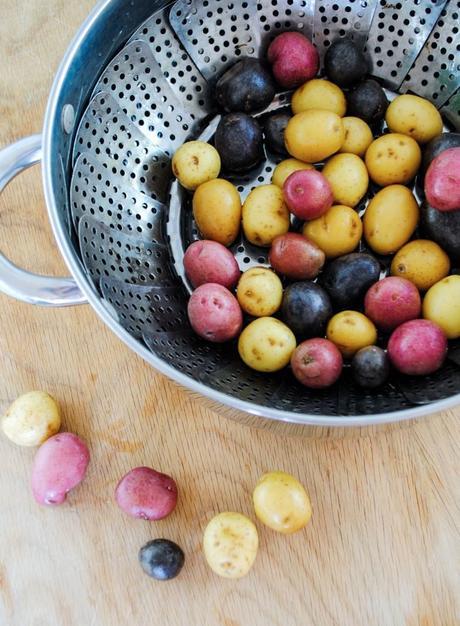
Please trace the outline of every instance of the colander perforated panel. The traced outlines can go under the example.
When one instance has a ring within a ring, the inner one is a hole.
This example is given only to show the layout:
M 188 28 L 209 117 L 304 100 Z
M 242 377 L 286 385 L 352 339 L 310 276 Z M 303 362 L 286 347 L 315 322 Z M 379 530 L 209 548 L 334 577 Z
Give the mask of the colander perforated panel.
M 460 91 L 457 91 L 448 101 L 441 109 L 441 113 L 445 116 L 458 131 L 460 131 Z

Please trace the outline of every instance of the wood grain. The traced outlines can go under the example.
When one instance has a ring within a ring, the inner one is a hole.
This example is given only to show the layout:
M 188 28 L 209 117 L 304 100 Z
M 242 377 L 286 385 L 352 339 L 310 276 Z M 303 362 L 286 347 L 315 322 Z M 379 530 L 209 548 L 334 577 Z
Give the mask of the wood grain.
M 70 310 L 46 310 L 33 308 L 0 296 L 0 411 L 21 393 L 36 387 L 46 389 L 58 399 L 64 412 L 64 427 L 83 436 L 91 446 L 92 458 L 88 479 L 59 510 L 40 509 L 30 496 L 29 479 L 33 450 L 16 448 L 4 439 L 0 441 L 0 625 L 5 626 L 73 626 L 154 625 L 189 626 L 453 626 L 459 623 L 459 535 L 458 450 L 460 409 L 437 415 L 392 432 L 337 440 L 286 438 L 233 423 L 208 410 L 203 402 L 159 375 L 121 344 L 87 307 Z M 56 67 L 73 33 L 92 6 L 93 1 L 39 0 L 1 0 L 0 38 L 0 146 L 40 129 L 47 97 Z M 260 473 L 276 467 L 295 474 L 308 486 L 315 511 L 309 528 L 287 539 L 259 526 L 261 545 L 255 567 L 247 578 L 237 582 L 220 580 L 206 567 L 201 550 L 201 534 L 208 518 L 218 511 L 233 509 L 252 516 L 251 491 Z M 15 180 L 0 201 L 0 246 L 14 261 L 36 271 L 57 274 L 66 272 L 46 219 L 38 168 Z M 118 478 L 137 464 L 148 464 L 174 475 L 180 487 L 180 503 L 171 518 L 154 524 L 131 520 L 117 510 L 112 495 Z M 166 536 L 182 545 L 188 558 L 182 576 L 168 583 L 155 583 L 143 575 L 137 563 L 137 550 L 147 539 Z

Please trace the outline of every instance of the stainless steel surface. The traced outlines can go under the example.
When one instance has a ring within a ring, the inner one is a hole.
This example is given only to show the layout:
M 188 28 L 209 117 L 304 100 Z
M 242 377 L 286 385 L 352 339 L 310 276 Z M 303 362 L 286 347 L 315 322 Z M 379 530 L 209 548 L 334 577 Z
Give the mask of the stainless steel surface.
M 41 276 L 18 268 L 0 253 L 0 291 L 7 295 L 30 304 L 58 307 L 71 306 L 86 303 L 86 299 L 73 278 L 62 278 Z M 34 135 L 23 139 L 0 151 L 0 194 L 13 178 L 33 165 L 42 161 L 42 135 Z

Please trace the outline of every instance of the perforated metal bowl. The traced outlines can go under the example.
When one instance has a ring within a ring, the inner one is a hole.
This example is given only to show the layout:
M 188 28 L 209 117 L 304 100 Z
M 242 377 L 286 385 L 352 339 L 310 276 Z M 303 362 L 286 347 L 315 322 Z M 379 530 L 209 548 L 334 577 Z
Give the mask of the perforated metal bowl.
M 184 191 L 171 179 L 170 156 L 187 138 L 211 139 L 219 120 L 212 98 L 213 83 L 227 66 L 243 56 L 261 56 L 276 33 L 296 29 L 314 40 L 322 56 L 335 38 L 348 36 L 367 49 L 373 64 L 372 74 L 388 89 L 389 95 L 409 91 L 427 97 L 441 110 L 448 128 L 460 128 L 460 4 L 459 0 L 350 1 L 308 0 L 180 0 L 176 2 L 107 0 L 99 4 L 81 29 L 63 60 L 50 96 L 43 137 L 44 182 L 50 218 L 60 248 L 75 279 L 47 279 L 26 273 L 0 258 L 0 289 L 25 301 L 48 305 L 64 305 L 89 301 L 106 323 L 136 352 L 162 372 L 196 392 L 206 396 L 233 417 L 261 425 L 295 424 L 299 426 L 359 426 L 398 421 L 451 406 L 460 401 L 460 348 L 453 344 L 443 370 L 423 379 L 394 376 L 385 387 L 372 393 L 356 388 L 346 372 L 336 386 L 322 393 L 306 390 L 296 383 L 289 371 L 267 376 L 250 370 L 239 360 L 234 345 L 215 346 L 198 339 L 187 325 L 186 306 L 189 288 L 181 263 L 186 246 L 198 236 Z M 16 173 L 41 158 L 42 139 L 34 136 L 0 152 L 0 190 Z M 277 160 L 271 154 L 258 169 L 234 180 L 244 198 L 255 185 L 269 181 Z M 232 248 L 242 269 L 267 262 L 265 251 L 240 240 Z M 289 106 L 289 94 L 279 94 L 269 110 Z

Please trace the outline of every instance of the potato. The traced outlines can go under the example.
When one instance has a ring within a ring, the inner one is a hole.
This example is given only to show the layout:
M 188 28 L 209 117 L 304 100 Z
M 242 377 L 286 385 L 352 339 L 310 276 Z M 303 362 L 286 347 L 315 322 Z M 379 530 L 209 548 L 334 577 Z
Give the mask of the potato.
M 305 224 L 303 228 L 303 234 L 310 240 L 317 244 L 320 249 L 325 253 L 328 258 L 333 258 L 347 254 L 353 251 L 357 246 L 362 236 L 363 228 L 361 220 L 357 212 L 353 209 L 347 206 L 341 205 L 336 205 L 331 207 L 327 213 L 320 217 Z
M 328 339 L 334 343 L 345 358 L 350 358 L 359 350 L 367 346 L 376 344 L 377 338 L 377 332 L 375 326 L 368 318 L 361 313 L 355 311 L 347 310 L 339 313 L 332 317 L 328 325 L 326 334 Z
M 269 247 L 277 236 L 284 234 L 289 230 L 290 222 L 289 212 L 285 203 L 282 190 L 277 185 L 262 185 L 251 191 L 244 203 L 242 213 L 242 218 L 243 230 L 246 237 L 251 243 L 260 246 Z
M 289 211 L 302 220 L 316 219 L 329 210 L 333 203 L 333 193 L 331 184 L 321 172 L 314 170 L 309 171 L 298 171 L 291 174 L 285 182 L 283 189 L 283 195 Z
M 194 190 L 202 184 L 218 177 L 221 169 L 221 160 L 218 151 L 208 143 L 200 141 L 190 141 L 182 145 L 176 152 L 172 160 L 172 170 L 182 186 L 189 190 Z
M 277 273 L 292 279 L 301 280 L 316 278 L 325 261 L 325 254 L 315 243 L 298 233 L 293 233 L 289 232 L 276 238 L 273 242 L 270 252 L 269 259 L 271 265 Z
M 272 183 L 276 185 L 281 188 L 283 188 L 285 182 L 289 176 L 293 173 L 297 171 L 304 170 L 310 170 L 314 169 L 314 166 L 303 162 L 293 158 L 289 158 L 282 161 L 277 165 L 273 173 L 272 178 Z
M 391 266 L 391 274 L 394 276 L 399 276 L 407 279 L 414 283 L 416 287 L 422 291 L 426 291 L 433 285 L 449 274 L 450 266 L 450 260 L 446 253 L 435 243 L 429 240 L 418 239 L 410 242 L 400 249 L 393 259 Z
M 447 339 L 440 327 L 428 320 L 415 319 L 407 322 L 398 327 L 392 334 L 388 343 L 388 354 L 394 367 L 402 373 L 409 375 L 428 375 L 438 370 L 444 362 L 447 352 Z
M 243 321 L 242 314 L 238 301 L 232 293 L 220 284 L 208 283 L 200 286 L 193 292 L 189 300 L 187 310 L 190 324 L 195 332 L 204 339 L 216 343 L 221 343 L 234 338 L 240 333 Z
M 373 141 L 373 135 L 371 129 L 365 121 L 357 117 L 349 116 L 342 119 L 345 132 L 345 139 L 338 153 L 348 153 L 355 154 L 360 157 L 364 157 L 365 153 L 367 149 Z
M 430 101 L 415 95 L 405 94 L 397 97 L 391 102 L 386 112 L 385 120 L 390 130 L 395 133 L 399 133 L 410 136 L 419 143 L 423 144 L 428 142 L 442 132 L 443 128 L 443 122 L 440 114 L 434 105 Z
M 296 346 L 296 340 L 294 335 L 290 329 L 282 322 L 272 317 L 261 317 L 252 322 L 244 329 L 239 338 L 238 345 L 239 354 L 244 363 L 253 369 L 263 372 L 272 372 L 280 370 L 287 365 Z
M 423 317 L 437 324 L 443 331 L 448 339 L 456 339 L 460 337 L 460 275 L 453 275 L 445 278 L 433 285 L 426 294 L 423 303 Z
M 411 282 L 403 278 L 392 276 L 387 276 L 370 287 L 365 297 L 365 315 L 375 323 L 377 327 L 385 331 L 390 331 L 405 322 L 419 317 L 421 310 L 421 300 L 419 292 L 415 285 Z
M 382 187 L 395 184 L 405 184 L 411 181 L 415 176 L 420 166 L 421 160 L 421 152 L 420 148 L 415 140 L 405 135 L 397 133 L 391 133 L 382 136 L 373 141 L 366 152 L 365 161 L 370 177 L 373 181 Z
M 299 32 L 284 32 L 276 37 L 270 45 L 268 49 L 267 56 L 269 62 L 272 66 L 272 71 L 275 78 L 279 85 L 287 89 L 292 89 L 300 85 L 307 80 L 311 79 L 317 74 L 319 67 L 319 55 L 316 48 L 309 39 Z
M 210 239 L 227 246 L 231 245 L 239 234 L 242 210 L 240 196 L 235 186 L 223 179 L 215 179 L 199 186 L 195 192 L 193 199 L 193 214 L 199 230 L 205 239 Z
M 342 118 L 345 114 L 346 110 L 346 100 L 343 91 L 335 84 L 325 79 L 312 79 L 305 83 L 294 92 L 291 104 L 293 113 L 296 114 L 307 110 L 314 109 L 332 111 Z
M 322 161 L 339 150 L 344 141 L 345 133 L 342 120 L 337 114 L 330 111 L 318 110 L 308 110 L 293 116 L 289 122 L 285 132 L 285 141 L 288 152 L 295 158 L 308 163 L 314 163 Z
M 253 502 L 256 515 L 261 522 L 273 530 L 285 534 L 291 534 L 298 531 L 306 526 L 310 520 L 312 513 L 311 503 L 308 494 L 302 484 L 294 477 L 287 473 L 280 471 L 273 471 L 263 475 L 258 482 L 253 493 Z
M 367 242 L 372 249 L 379 254 L 384 255 L 392 254 L 398 250 L 409 240 L 416 228 L 419 218 L 419 209 L 416 199 L 410 190 L 402 185 L 390 185 L 377 193 L 370 202 L 366 210 L 363 221 L 364 233 Z
M 85 476 L 90 457 L 86 444 L 78 437 L 71 433 L 60 433 L 49 438 L 38 450 L 33 461 L 31 482 L 34 498 L 39 504 L 48 505 L 58 505 L 64 502 L 68 492 L 81 483 Z
M 132 517 L 150 521 L 163 519 L 173 511 L 177 502 L 177 486 L 173 478 L 148 467 L 138 467 L 129 471 L 119 482 L 115 491 L 115 498 L 118 505 L 123 511 Z
M 323 176 L 327 179 L 331 186 L 335 203 L 345 205 L 351 207 L 355 207 L 363 197 L 367 191 L 369 183 L 369 176 L 365 164 L 357 155 L 346 153 L 344 154 L 338 154 L 329 159 L 325 165 L 322 171 Z
M 206 560 L 211 569 L 217 574 L 226 578 L 236 579 L 245 576 L 251 568 L 256 558 L 259 544 L 257 530 L 253 522 L 240 513 L 230 512 L 223 512 L 211 519 L 205 530 L 203 540 L 203 547 Z
M 460 147 L 455 147 L 447 150 L 438 155 L 430 164 L 426 173 L 424 184 L 424 189 L 428 203 L 434 208 L 441 211 L 453 211 L 460 210 Z
M 186 274 L 194 288 L 207 283 L 218 283 L 229 289 L 233 289 L 237 282 L 241 273 L 237 262 L 233 254 L 221 244 L 217 242 L 209 240 L 200 240 L 192 243 L 186 250 L 183 261 Z
M 20 446 L 38 446 L 59 431 L 61 424 L 61 420 L 59 408 L 56 402 L 48 393 L 41 391 L 31 391 L 16 399 L 6 412 L 1 421 L 2 430 L 8 439 Z
M 281 281 L 275 272 L 263 267 L 255 267 L 244 272 L 239 281 L 237 288 L 237 298 L 242 310 L 254 317 L 261 317 L 273 315 L 279 309 L 281 305 L 283 293 L 283 287 Z
M 341 354 L 337 347 L 331 341 L 321 338 L 314 338 L 305 341 L 298 346 L 291 357 L 291 365 L 292 371 L 296 379 L 302 384 L 308 388 L 321 389 L 331 386 L 338 380 L 341 374 L 343 365 L 343 359 Z

